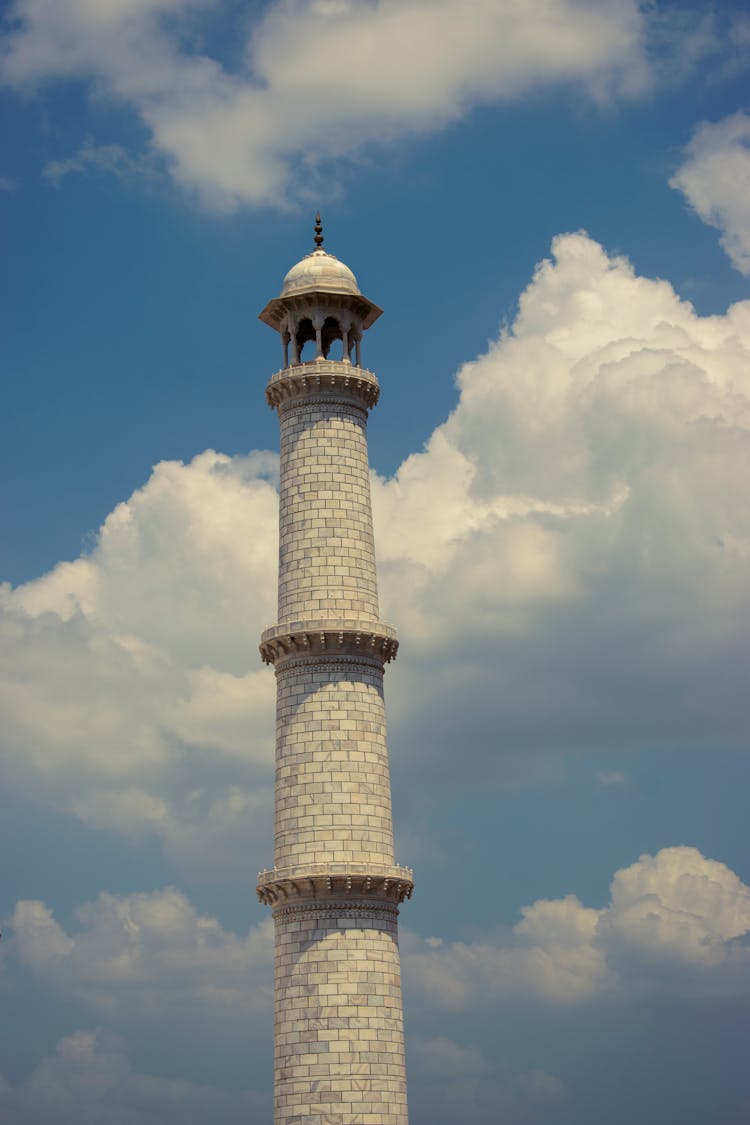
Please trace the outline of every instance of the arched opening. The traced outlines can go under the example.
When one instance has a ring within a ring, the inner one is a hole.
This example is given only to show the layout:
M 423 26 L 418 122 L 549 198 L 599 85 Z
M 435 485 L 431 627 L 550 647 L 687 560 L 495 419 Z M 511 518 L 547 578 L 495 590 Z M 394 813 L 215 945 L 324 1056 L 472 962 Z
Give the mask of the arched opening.
M 341 327 L 337 319 L 330 316 L 325 319 L 322 329 L 322 351 L 325 358 L 336 360 L 341 360 L 344 358 L 343 351 L 343 335 Z
M 316 333 L 311 319 L 308 317 L 301 320 L 298 325 L 295 335 L 297 349 L 298 362 L 307 362 L 303 357 L 304 350 L 307 343 L 312 342 L 315 348 Z M 308 360 L 310 358 L 308 353 Z

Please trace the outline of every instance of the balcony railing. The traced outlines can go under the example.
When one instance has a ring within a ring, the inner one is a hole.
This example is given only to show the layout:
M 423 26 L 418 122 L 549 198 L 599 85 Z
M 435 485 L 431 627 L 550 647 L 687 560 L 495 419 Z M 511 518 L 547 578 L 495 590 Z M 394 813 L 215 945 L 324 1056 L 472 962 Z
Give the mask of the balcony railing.
M 413 882 L 413 869 L 404 866 L 369 863 L 322 861 L 290 866 L 278 867 L 258 872 L 258 885 L 286 881 L 293 881 L 306 878 L 323 877 L 369 876 L 397 881 Z

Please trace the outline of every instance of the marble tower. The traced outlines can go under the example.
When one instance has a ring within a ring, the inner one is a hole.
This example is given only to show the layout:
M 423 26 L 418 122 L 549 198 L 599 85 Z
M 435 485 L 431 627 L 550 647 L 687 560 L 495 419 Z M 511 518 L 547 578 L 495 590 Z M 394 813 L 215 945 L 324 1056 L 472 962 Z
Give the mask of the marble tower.
M 281 434 L 278 623 L 262 633 L 261 658 L 274 666 L 277 684 L 274 867 L 258 874 L 258 898 L 272 908 L 275 928 L 274 1125 L 408 1125 L 397 920 L 399 903 L 412 895 L 412 871 L 395 864 L 383 689 L 384 667 L 397 653 L 395 628 L 380 621 L 372 524 L 366 430 L 368 415 L 380 395 L 377 378 L 361 366 L 361 340 L 382 311 L 360 293 L 354 273 L 325 250 L 318 216 L 314 249 L 287 273 L 280 296 L 270 301 L 259 317 L 281 335 L 285 366 L 270 378 L 265 397 L 279 415 Z

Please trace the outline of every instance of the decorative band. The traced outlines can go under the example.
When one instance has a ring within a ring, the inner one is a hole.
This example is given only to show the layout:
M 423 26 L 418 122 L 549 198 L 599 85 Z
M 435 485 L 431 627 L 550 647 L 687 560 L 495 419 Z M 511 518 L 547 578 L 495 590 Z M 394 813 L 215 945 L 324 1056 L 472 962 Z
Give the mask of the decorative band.
M 326 669 L 343 674 L 347 671 L 355 671 L 360 668 L 365 669 L 370 673 L 377 673 L 382 680 L 384 672 L 384 662 L 381 657 L 360 655 L 356 656 L 344 655 L 331 656 L 323 654 L 312 654 L 289 657 L 275 664 L 275 675 L 279 681 L 286 675 L 306 667 L 314 667 L 318 669 Z
M 396 923 L 399 913 L 398 905 L 390 902 L 380 902 L 376 904 L 371 901 L 355 902 L 348 900 L 328 900 L 324 903 L 316 902 L 288 903 L 277 905 L 272 911 L 274 920 L 282 922 L 318 918 L 324 919 L 347 918 L 360 920 L 369 918 Z
M 374 404 L 366 401 L 361 401 L 357 393 L 343 394 L 334 390 L 328 393 L 320 390 L 309 391 L 303 392 L 298 392 L 292 397 L 286 398 L 279 402 L 269 404 L 283 416 L 300 409 L 305 409 L 311 406 L 330 407 L 335 406 L 337 414 L 347 412 L 354 416 L 359 423 L 366 423 L 369 410 Z

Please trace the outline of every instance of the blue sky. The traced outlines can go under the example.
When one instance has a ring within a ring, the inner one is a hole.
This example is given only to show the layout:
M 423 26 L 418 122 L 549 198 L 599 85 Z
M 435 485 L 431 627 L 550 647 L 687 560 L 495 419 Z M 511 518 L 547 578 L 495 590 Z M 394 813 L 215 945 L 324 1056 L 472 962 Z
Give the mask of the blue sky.
M 15 1125 L 269 1120 L 271 1086 L 271 926 L 253 891 L 271 846 L 273 677 L 257 658 L 258 633 L 275 618 L 277 420 L 262 393 L 281 360 L 279 341 L 256 318 L 289 267 L 311 248 L 314 209 L 324 214 L 327 249 L 344 259 L 385 314 L 364 340 L 363 359 L 382 381 L 369 438 L 383 615 L 398 624 L 402 647 L 386 678 L 399 861 L 414 865 L 418 889 L 401 916 L 412 1125 L 546 1124 L 747 1122 L 750 955 L 747 721 L 750 387 L 750 20 L 742 6 L 573 0 L 242 3 L 238 0 L 21 0 L 3 5 L 0 195 L 5 243 L 2 579 L 2 888 L 0 1118 Z

